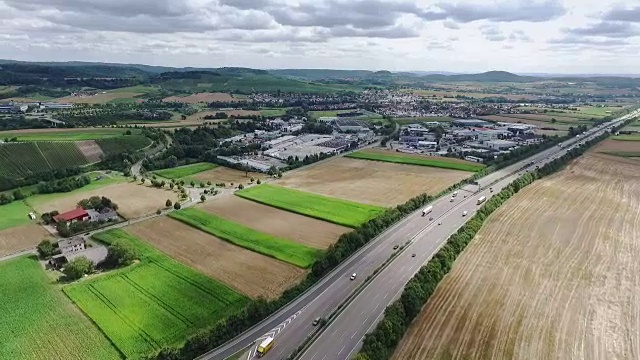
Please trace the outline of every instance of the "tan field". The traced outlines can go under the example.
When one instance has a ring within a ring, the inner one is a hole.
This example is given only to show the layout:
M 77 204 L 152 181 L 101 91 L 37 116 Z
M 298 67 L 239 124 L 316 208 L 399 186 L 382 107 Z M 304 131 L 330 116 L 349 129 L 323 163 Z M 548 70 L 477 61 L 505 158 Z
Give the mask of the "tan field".
M 231 244 L 168 217 L 157 217 L 152 220 L 139 223 L 127 228 L 129 232 L 152 244 L 160 250 L 181 262 L 190 266 L 208 275 L 253 298 L 261 296 L 270 299 L 276 298 L 285 290 L 304 277 L 307 272 L 294 266 Z
M 228 186 L 232 183 L 237 184 L 241 184 L 249 183 L 251 178 L 264 180 L 269 176 L 265 174 L 261 173 L 248 172 L 248 176 L 245 176 L 245 172 L 221 166 L 214 169 L 199 173 L 189 177 L 199 181 L 212 181 L 213 184 L 223 182 Z
M 312 247 L 324 249 L 335 242 L 341 234 L 351 231 L 351 229 L 319 220 L 285 211 L 240 198 L 230 194 L 225 194 L 203 204 L 203 208 L 219 216 L 252 228 L 259 231 L 301 243 Z
M 102 150 L 98 144 L 93 140 L 84 141 L 76 142 L 76 145 L 88 161 L 92 163 L 101 161 L 104 154 Z
M 34 224 L 29 225 L 19 226 L 0 231 L 0 256 L 7 255 L 19 251 L 35 247 L 39 242 L 50 235 L 42 226 Z
M 492 115 L 490 116 L 484 116 L 478 117 L 479 119 L 496 121 L 503 122 L 529 124 L 537 126 L 541 128 L 546 127 L 554 128 L 560 130 L 566 131 L 572 125 L 565 124 L 553 123 L 553 124 L 549 121 L 544 121 L 528 119 L 520 118 L 515 118 L 503 116 Z
M 129 92 L 110 92 L 108 93 L 99 93 L 95 95 L 89 96 L 72 96 L 72 95 L 56 99 L 55 102 L 62 103 L 76 103 L 99 104 L 105 104 L 111 100 L 122 99 L 131 99 L 137 96 L 143 95 L 143 93 Z
M 159 208 L 163 208 L 167 199 L 175 202 L 178 198 L 177 194 L 172 191 L 155 188 L 137 183 L 126 183 L 116 184 L 89 191 L 73 193 L 66 196 L 62 196 L 51 201 L 33 205 L 34 209 L 39 213 L 43 213 L 58 210 L 60 213 L 74 209 L 79 201 L 94 196 L 104 196 L 114 201 L 119 206 L 118 213 L 125 218 L 130 219 L 155 212 Z
M 629 152 L 640 153 L 640 141 L 624 141 L 611 139 L 607 139 L 599 144 L 594 148 L 594 151 L 599 152 Z
M 394 354 L 393 359 L 509 359 L 640 359 L 640 225 L 640 167 L 588 154 L 559 173 L 538 181 L 522 190 L 493 214 L 455 264 L 416 319 Z
M 228 93 L 198 93 L 187 96 L 182 97 L 178 96 L 173 96 L 162 99 L 166 102 L 182 102 L 192 104 L 203 102 L 209 103 L 210 102 L 235 102 L 243 100 L 234 97 Z
M 436 194 L 450 186 L 470 176 L 469 172 L 418 166 L 353 159 L 339 157 L 323 163 L 285 174 L 283 178 L 275 182 L 278 185 L 368 204 L 383 206 L 395 206 L 423 193 Z

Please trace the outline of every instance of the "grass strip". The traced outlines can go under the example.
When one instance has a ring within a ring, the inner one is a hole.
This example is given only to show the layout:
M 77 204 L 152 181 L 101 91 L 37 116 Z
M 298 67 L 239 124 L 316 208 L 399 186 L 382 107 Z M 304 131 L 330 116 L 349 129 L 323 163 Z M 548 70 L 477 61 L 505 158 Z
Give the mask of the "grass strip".
M 173 168 L 165 169 L 154 171 L 155 174 L 162 177 L 170 179 L 178 179 L 182 178 L 202 172 L 216 168 L 218 166 L 214 164 L 208 163 L 196 163 L 194 164 L 180 166 Z
M 440 168 L 473 172 L 481 171 L 485 165 L 466 163 L 462 163 L 443 158 L 442 159 L 436 158 L 430 158 L 426 157 L 422 159 L 410 156 L 391 154 L 383 154 L 360 151 L 345 155 L 346 157 L 358 159 L 396 163 Z

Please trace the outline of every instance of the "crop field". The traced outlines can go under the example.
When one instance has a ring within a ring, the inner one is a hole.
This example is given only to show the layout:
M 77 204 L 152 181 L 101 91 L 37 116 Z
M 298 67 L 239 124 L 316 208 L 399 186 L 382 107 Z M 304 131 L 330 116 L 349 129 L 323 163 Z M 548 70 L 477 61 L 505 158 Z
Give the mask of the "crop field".
M 29 225 L 15 225 L 0 231 L 0 256 L 8 255 L 20 251 L 35 247 L 41 240 L 51 236 L 42 226 L 34 223 Z
M 544 121 L 527 119 L 506 117 L 507 116 L 490 115 L 492 116 L 485 116 L 477 117 L 480 119 L 501 122 L 518 123 L 534 125 L 540 128 L 552 128 L 556 129 L 560 131 L 566 132 L 570 126 L 576 126 L 571 124 L 558 122 L 552 123 L 550 121 Z
M 0 137 L 17 137 L 19 141 L 79 141 L 92 140 L 122 136 L 126 130 L 131 130 L 134 134 L 140 131 L 135 129 L 111 128 L 87 128 L 61 129 L 35 129 L 13 130 L 0 132 Z
M 312 193 L 266 184 L 263 184 L 236 192 L 235 194 L 241 197 L 260 203 L 314 218 L 331 222 L 336 224 L 354 228 L 377 216 L 384 211 L 384 208 L 371 205 L 367 205 L 345 200 L 323 196 Z
M 484 169 L 484 165 L 458 159 L 441 157 L 435 157 L 422 155 L 401 153 L 382 150 L 367 149 L 350 153 L 346 157 L 365 160 L 380 161 L 402 164 L 423 166 L 439 168 L 472 172 L 476 172 Z
M 136 98 L 156 90 L 155 88 L 142 86 L 137 86 L 135 87 L 130 87 L 111 90 L 104 93 L 101 92 L 94 95 L 74 96 L 72 95 L 56 99 L 55 102 L 62 103 L 67 103 L 78 104 L 82 103 L 91 104 L 102 104 L 118 102 L 124 100 L 135 101 Z
M 297 267 L 234 245 L 176 220 L 166 217 L 158 217 L 149 221 L 141 222 L 127 228 L 128 232 L 147 242 L 173 258 L 211 277 L 224 283 L 235 290 L 252 298 L 263 297 L 269 299 L 277 298 L 282 292 L 301 280 L 306 271 Z
M 282 178 L 276 181 L 277 185 L 367 204 L 389 207 L 403 203 L 411 198 L 424 193 L 435 194 L 462 180 L 471 176 L 471 172 L 438 168 L 400 164 L 378 161 L 371 161 L 338 157 L 323 163 L 291 172 Z
M 264 109 L 260 109 L 260 114 L 267 117 L 274 116 L 282 116 L 286 114 L 286 110 L 291 109 L 289 108 L 262 108 Z
M 325 249 L 336 241 L 341 234 L 351 231 L 350 228 L 319 220 L 286 211 L 228 194 L 216 196 L 215 201 L 209 201 L 202 204 L 202 209 L 229 220 L 246 226 L 261 232 L 297 242 L 313 248 Z
M 249 183 L 251 178 L 264 180 L 269 176 L 262 173 L 249 172 L 247 177 L 244 173 L 246 172 L 221 166 L 210 170 L 198 173 L 190 177 L 196 181 L 212 181 L 213 184 L 218 183 L 224 183 L 228 185 L 233 184 Z
M 638 161 L 640 161 L 640 141 L 624 141 L 616 140 L 615 137 L 606 140 L 598 144 L 593 150 L 595 152 L 621 157 L 630 158 L 637 158 Z
M 234 102 L 241 101 L 244 99 L 239 99 L 228 93 L 224 93 L 220 92 L 212 93 L 205 92 L 203 93 L 198 93 L 183 97 L 179 96 L 174 96 L 168 97 L 163 99 L 164 102 L 181 102 L 191 104 L 196 104 L 202 102 L 206 103 L 215 102 Z
M 83 141 L 76 142 L 77 147 L 87 160 L 91 163 L 100 162 L 104 154 L 103 150 L 100 147 L 95 141 L 91 140 Z
M 421 96 L 431 98 L 447 98 L 454 99 L 458 96 L 462 96 L 474 98 L 478 98 L 501 97 L 511 100 L 535 100 L 539 98 L 539 96 L 526 94 L 516 94 L 484 93 L 479 92 L 457 91 L 429 90 L 406 90 L 411 92 L 417 96 Z
M 85 157 L 74 142 L 36 142 L 38 147 L 51 167 L 52 169 L 75 167 L 85 165 L 89 162 L 86 157 Z
M 155 174 L 162 177 L 170 179 L 178 179 L 193 175 L 215 168 L 219 166 L 214 164 L 208 163 L 196 163 L 192 164 L 154 171 Z
M 625 141 L 636 142 L 640 142 L 640 134 L 623 134 L 615 136 L 611 139 L 618 141 Z
M 51 168 L 35 143 L 5 143 L 0 145 L 0 176 L 8 178 L 19 178 L 42 171 L 47 171 Z
M 233 244 L 288 263 L 303 268 L 309 268 L 321 254 L 321 250 L 309 247 L 292 241 L 267 234 L 257 231 L 238 223 L 233 222 L 209 213 L 195 208 L 190 208 L 169 213 L 168 216 Z
M 454 118 L 443 116 L 439 116 L 435 117 L 406 117 L 394 118 L 394 121 L 401 125 L 411 124 L 415 123 L 432 122 L 451 122 L 455 120 Z
M 148 138 L 142 135 L 128 135 L 126 136 L 121 136 L 117 137 L 100 139 L 96 140 L 96 142 L 100 147 L 106 155 L 107 154 L 120 153 L 124 151 L 136 151 L 147 147 L 151 145 L 152 141 Z
M 159 208 L 164 208 L 167 198 L 174 202 L 178 200 L 177 194 L 167 189 L 158 189 L 150 186 L 142 185 L 131 182 L 123 182 L 127 179 L 119 178 L 114 179 L 104 178 L 99 181 L 92 181 L 92 184 L 68 193 L 45 194 L 32 196 L 26 199 L 27 203 L 40 213 L 49 212 L 53 210 L 57 210 L 61 212 L 73 210 L 78 202 L 83 199 L 93 196 L 104 196 L 109 198 L 119 205 L 118 213 L 125 218 L 130 219 L 155 212 Z
M 121 359 L 120 355 L 107 339 L 73 304 L 58 288 L 54 286 L 35 257 L 22 257 L 0 262 L 0 293 L 2 297 L 0 308 L 2 315 L 2 325 L 0 329 L 0 359 L 34 360 L 51 358 L 64 359 L 112 360 Z
M 557 174 L 535 182 L 522 190 L 490 216 L 476 237 L 456 261 L 451 271 L 440 284 L 397 348 L 393 359 L 620 359 L 640 358 L 640 316 L 640 290 L 638 276 L 640 267 L 640 166 L 588 153 Z
M 64 292 L 89 316 L 122 353 L 129 358 L 139 358 L 149 354 L 166 345 L 174 345 L 184 341 L 186 337 L 240 310 L 246 302 L 247 298 L 222 284 L 168 257 L 144 242 L 120 229 L 99 233 L 95 238 L 108 244 L 117 240 L 124 241 L 136 249 L 140 262 L 127 268 L 72 285 L 63 288 Z
M 0 231 L 11 227 L 28 224 L 34 222 L 28 218 L 28 214 L 33 211 L 30 207 L 26 205 L 24 201 L 15 201 L 8 204 L 0 205 Z
M 520 120 L 530 120 L 546 122 L 552 123 L 554 124 L 558 123 L 567 124 L 571 125 L 583 123 L 590 123 L 590 119 L 579 118 L 566 116 L 562 116 L 555 114 L 503 114 L 499 116 Z M 553 121 L 554 118 L 557 121 L 554 123 Z

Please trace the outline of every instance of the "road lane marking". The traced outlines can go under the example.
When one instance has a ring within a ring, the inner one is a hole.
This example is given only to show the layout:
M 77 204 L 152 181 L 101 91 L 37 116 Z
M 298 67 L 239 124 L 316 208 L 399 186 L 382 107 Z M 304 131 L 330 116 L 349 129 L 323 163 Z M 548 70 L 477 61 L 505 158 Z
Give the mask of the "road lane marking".
M 337 355 L 341 355 L 339 354 L 345 349 L 346 345 L 344 345 L 338 353 Z

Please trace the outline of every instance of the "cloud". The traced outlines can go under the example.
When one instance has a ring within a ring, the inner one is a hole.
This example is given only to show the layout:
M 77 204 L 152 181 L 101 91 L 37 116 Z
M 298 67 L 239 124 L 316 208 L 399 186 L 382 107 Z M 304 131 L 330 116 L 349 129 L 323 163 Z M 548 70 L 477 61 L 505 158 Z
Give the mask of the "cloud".
M 465 23 L 482 20 L 487 20 L 497 22 L 512 22 L 516 21 L 539 22 L 543 22 L 555 19 L 567 13 L 567 10 L 556 0 L 546 0 L 542 2 L 523 0 L 508 0 L 510 1 L 492 2 L 488 2 L 481 4 L 445 3 L 439 4 L 440 12 L 428 12 L 424 14 L 424 18 L 449 19 L 459 22 Z
M 602 21 L 601 22 L 583 27 L 575 28 L 568 28 L 562 29 L 565 33 L 576 36 L 599 36 L 613 38 L 626 38 L 636 36 L 640 34 L 637 27 L 629 23 L 623 22 Z
M 448 20 L 443 22 L 444 27 L 450 29 L 460 29 L 460 26 L 456 23 L 453 21 Z
M 484 25 L 480 27 L 481 34 L 488 40 L 491 41 L 503 41 L 507 39 L 507 38 L 499 28 L 495 26 L 491 25 Z
M 623 8 L 619 7 L 612 9 L 605 14 L 603 18 L 604 20 L 611 21 L 639 22 L 640 24 L 640 6 L 632 8 Z
M 606 40 L 602 39 L 596 39 L 584 37 L 583 38 L 571 36 L 565 36 L 567 37 L 553 39 L 549 40 L 549 44 L 556 45 L 574 45 L 594 47 L 615 47 L 620 46 L 629 45 L 629 41 L 618 39 L 610 39 Z

